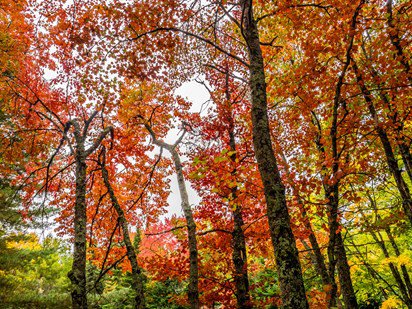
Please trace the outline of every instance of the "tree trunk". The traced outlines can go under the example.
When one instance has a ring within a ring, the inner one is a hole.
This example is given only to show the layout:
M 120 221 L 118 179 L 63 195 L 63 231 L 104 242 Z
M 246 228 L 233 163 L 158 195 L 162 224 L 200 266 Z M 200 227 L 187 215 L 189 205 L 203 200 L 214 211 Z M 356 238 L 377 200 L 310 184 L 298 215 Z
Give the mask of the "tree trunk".
M 245 239 L 242 226 L 243 228 L 244 222 L 242 216 L 241 209 L 241 205 L 235 205 L 236 209 L 233 211 L 234 225 L 234 229 L 232 235 L 232 241 L 233 249 L 232 258 L 235 268 L 235 282 L 236 290 L 237 308 L 245 309 L 252 308 L 250 303 L 249 286 L 247 266 L 247 256 Z
M 155 133 L 149 124 L 144 119 L 141 115 L 140 118 L 144 121 L 144 125 L 150 134 L 153 140 L 153 143 L 168 150 L 171 154 L 177 176 L 178 185 L 181 198 L 181 204 L 187 225 L 188 233 L 189 259 L 189 275 L 188 298 L 191 309 L 200 309 L 198 283 L 199 279 L 198 270 L 198 255 L 196 233 L 196 225 L 193 216 L 192 210 L 190 205 L 187 191 L 180 157 L 176 149 L 176 148 L 183 138 L 186 130 L 173 145 L 169 144 L 157 139 Z
M 405 265 L 403 264 L 402 263 L 401 268 L 403 276 L 408 292 L 410 299 L 412 299 L 412 285 L 409 274 Z M 385 231 L 394 250 L 397 257 L 401 256 L 400 255 L 400 252 L 398 247 L 393 236 L 391 230 L 390 232 L 390 227 L 386 227 Z
M 389 267 L 393 276 L 402 295 L 401 299 L 409 309 L 412 308 L 412 301 L 409 296 L 407 290 L 407 288 L 404 283 L 399 272 L 398 268 L 391 262 L 388 263 Z M 390 257 L 389 253 L 381 236 L 379 232 L 378 233 L 381 239 L 378 239 L 377 235 L 373 232 L 370 232 L 372 236 L 377 243 L 381 249 L 385 257 L 385 258 L 389 259 Z
M 341 291 L 346 309 L 356 309 L 358 306 L 350 275 L 350 270 L 346 256 L 346 253 L 341 233 L 339 229 L 340 224 L 338 215 L 339 213 L 339 192 L 340 178 L 338 178 L 339 164 L 342 152 L 339 148 L 338 141 L 338 133 L 339 125 L 338 120 L 339 112 L 342 102 L 341 92 L 345 77 L 351 61 L 351 56 L 357 24 L 357 18 L 364 3 L 364 0 L 361 0 L 352 17 L 348 45 L 345 55 L 345 60 L 336 85 L 332 111 L 332 122 L 329 134 L 331 141 L 332 155 L 333 161 L 332 165 L 331 178 L 334 184 L 328 185 L 329 177 L 325 177 L 323 181 L 324 184 L 325 196 L 328 200 L 329 241 L 328 249 L 329 265 L 329 275 L 334 278 L 335 268 L 337 266 Z M 318 139 L 318 147 L 324 152 L 323 146 Z M 330 307 L 334 305 L 331 298 Z
M 109 175 L 105 165 L 104 158 L 102 163 L 101 161 L 102 173 L 102 177 L 109 194 L 112 204 L 118 214 L 118 218 L 119 224 L 122 230 L 124 243 L 125 243 L 128 258 L 130 262 L 132 270 L 132 286 L 135 292 L 135 309 L 145 309 L 144 285 L 142 281 L 141 270 L 138 264 L 136 251 L 130 238 L 128 227 L 128 223 L 123 210 L 118 202 L 117 198 L 110 183 L 109 179 Z
M 402 138 L 397 138 L 397 143 L 400 145 L 398 146 L 401 154 L 402 159 L 404 163 L 405 168 L 410 180 L 412 183 L 412 155 L 410 151 L 410 147 L 406 141 L 404 137 L 400 137 Z
M 339 185 L 336 184 L 327 189 L 326 197 L 329 199 L 328 208 L 329 216 L 329 242 L 328 247 L 329 269 L 329 276 L 334 279 L 335 269 L 337 265 L 337 272 L 338 270 L 339 281 L 341 288 L 341 292 L 346 309 L 353 309 L 358 308 L 358 306 L 350 274 L 350 268 L 348 263 L 342 235 L 339 229 L 338 207 L 339 203 Z M 331 296 L 336 297 L 337 291 L 337 286 L 333 279 L 332 284 L 332 289 Z M 329 304 L 330 309 L 336 305 L 336 299 L 331 298 Z
M 76 164 L 76 170 L 75 174 L 76 180 L 76 196 L 75 203 L 74 226 L 74 248 L 72 268 L 68 275 L 71 281 L 73 288 L 71 293 L 72 299 L 72 309 L 87 309 L 86 276 L 86 223 L 87 219 L 86 214 L 86 171 L 87 167 L 85 162 L 86 156 L 85 157 L 84 139 L 81 138 L 77 143 L 76 148 L 75 160 Z
M 391 113 L 386 114 L 396 128 L 395 141 L 398 146 L 405 168 L 410 180 L 412 181 L 412 155 L 410 151 L 410 142 L 406 142 L 405 134 L 403 133 L 404 127 L 404 123 L 399 123 L 396 118 L 396 113 L 391 114 Z M 355 72 L 359 77 L 358 82 L 361 88 L 364 87 L 363 91 L 364 95 L 369 96 L 371 95 L 369 91 L 364 84 L 362 75 L 359 70 L 355 62 L 355 64 L 357 73 Z M 386 107 L 390 112 L 392 109 L 388 95 L 384 93 L 382 89 L 379 89 L 379 96 L 384 103 Z M 385 87 L 383 83 L 379 82 L 379 75 L 377 71 L 372 67 L 370 70 L 374 81 L 378 86 L 377 88 L 383 88 Z
M 264 189 L 270 233 L 275 253 L 283 308 L 308 308 L 298 252 L 294 236 L 292 232 L 285 194 L 285 189 L 281 179 L 271 141 L 267 107 L 267 99 L 264 66 L 256 20 L 253 16 L 252 1 L 242 0 L 241 4 L 243 12 L 243 32 L 248 47 L 250 76 L 249 83 L 251 89 L 252 111 L 253 139 L 255 154 Z
M 196 225 L 193 216 L 192 210 L 190 205 L 185 183 L 184 178 L 180 157 L 178 153 L 174 147 L 170 147 L 166 148 L 171 152 L 177 175 L 178 184 L 182 202 L 182 207 L 185 217 L 187 224 L 188 234 L 189 254 L 190 270 L 189 277 L 188 298 L 192 309 L 196 309 L 200 308 L 199 302 L 198 279 L 198 253 L 197 248 L 196 229 Z
M 291 177 L 286 157 L 281 149 L 279 149 L 280 154 L 283 161 L 284 166 L 286 174 L 291 185 L 293 194 L 297 199 L 299 205 L 300 211 L 302 217 L 303 223 L 305 227 L 309 233 L 309 241 L 311 245 L 311 248 L 302 241 L 309 250 L 312 250 L 311 254 L 314 266 L 316 267 L 316 269 L 322 280 L 322 284 L 325 286 L 330 286 L 330 289 L 328 293 L 328 300 L 332 307 L 336 305 L 336 298 L 337 288 L 334 276 L 330 276 L 325 262 L 325 259 L 322 253 L 316 237 L 314 232 L 304 204 L 295 185 L 294 186 L 294 181 Z
M 343 241 L 341 231 L 336 236 L 336 250 L 335 250 L 337 262 L 337 266 L 339 278 L 339 282 L 340 282 L 343 299 L 346 309 L 354 308 L 358 308 L 358 306 L 355 292 L 354 291 L 352 282 L 350 274 L 350 269 L 347 258 L 346 252 Z
M 235 203 L 233 213 L 232 211 L 233 216 L 234 228 L 232 234 L 232 248 L 233 246 L 232 259 L 234 264 L 235 272 L 234 278 L 236 289 L 237 308 L 244 309 L 252 308 L 250 301 L 247 262 L 247 258 L 246 243 L 243 228 L 244 222 L 242 214 L 242 206 L 236 202 L 238 190 L 237 186 L 231 189 L 232 199 Z M 230 149 L 233 153 L 230 157 L 231 161 L 235 162 L 237 157 L 236 150 L 236 145 L 234 127 L 234 122 L 231 105 L 229 87 L 229 72 L 226 70 L 226 101 L 228 105 L 227 108 L 230 109 L 229 118 L 229 126 L 228 130 L 229 136 L 229 143 Z M 232 175 L 236 175 L 237 171 L 234 168 Z
M 384 129 L 380 124 L 377 113 L 374 106 L 371 93 L 364 83 L 363 78 L 356 63 L 353 60 L 353 67 L 356 77 L 358 85 L 363 95 L 364 99 L 367 104 L 370 114 L 374 121 L 374 126 L 380 140 L 382 144 L 385 154 L 388 167 L 390 172 L 394 178 L 399 192 L 403 201 L 402 205 L 405 213 L 411 223 L 412 223 L 412 201 L 410 192 L 408 187 L 402 175 L 393 151 L 389 138 Z
M 338 196 L 339 192 L 338 185 L 336 184 L 332 187 L 325 186 L 325 196 L 328 200 L 328 215 L 329 237 L 329 241 L 327 251 L 329 263 L 328 271 L 329 273 L 329 277 L 333 279 L 330 294 L 329 304 L 328 305 L 330 309 L 336 306 L 337 296 L 337 286 L 335 280 L 335 272 L 337 261 L 337 235 L 341 233 L 339 232 L 338 209 Z
M 87 309 L 86 271 L 86 227 L 87 223 L 86 200 L 86 176 L 87 168 L 86 161 L 87 157 L 97 149 L 108 133 L 112 131 L 112 127 L 106 127 L 99 135 L 88 149 L 85 148 L 85 142 L 88 130 L 90 124 L 97 114 L 96 110 L 85 122 L 83 130 L 82 131 L 77 120 L 75 119 L 67 123 L 64 130 L 64 139 L 66 139 L 66 134 L 72 125 L 76 144 L 76 148 L 74 153 L 76 168 L 75 174 L 76 182 L 76 193 L 74 209 L 74 248 L 72 270 L 67 274 L 71 281 L 73 289 L 71 293 L 72 299 L 72 309 Z
M 403 50 L 402 44 L 401 43 L 401 39 L 399 35 L 399 31 L 396 27 L 393 21 L 393 11 L 392 13 L 393 0 L 388 0 L 386 5 L 388 18 L 387 21 L 388 29 L 388 33 L 390 40 L 396 51 L 396 56 L 398 57 L 399 61 L 404 68 L 404 70 L 410 83 L 412 83 L 412 78 L 410 70 L 410 65 L 408 61 L 408 59 Z
M 406 74 L 409 82 L 412 83 L 412 77 L 411 73 L 410 66 L 408 59 L 404 52 L 402 45 L 401 38 L 399 34 L 399 31 L 394 23 L 393 18 L 393 0 L 388 0 L 386 5 L 388 18 L 387 21 L 388 29 L 388 33 L 390 40 L 396 51 L 396 55 L 399 61 L 403 67 Z M 410 145 L 408 146 L 406 142 L 402 138 L 399 142 L 399 147 L 401 155 L 405 165 L 406 170 L 412 182 L 412 155 L 410 151 Z

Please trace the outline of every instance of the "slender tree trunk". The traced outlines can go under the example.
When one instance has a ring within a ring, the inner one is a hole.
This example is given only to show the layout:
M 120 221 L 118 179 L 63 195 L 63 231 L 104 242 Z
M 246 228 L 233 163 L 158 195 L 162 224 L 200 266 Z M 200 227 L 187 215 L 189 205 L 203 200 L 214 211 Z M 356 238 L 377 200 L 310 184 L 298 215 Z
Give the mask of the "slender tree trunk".
M 403 132 L 404 128 L 404 124 L 396 120 L 396 116 L 387 115 L 396 127 L 395 141 L 401 155 L 402 160 L 404 164 L 405 169 L 408 175 L 410 180 L 412 181 L 412 155 L 410 151 L 410 143 L 407 142 L 405 136 Z M 379 96 L 389 110 L 391 111 L 391 105 L 388 96 L 381 91 L 383 90 L 379 90 Z M 376 80 L 377 74 L 372 68 L 372 75 Z
M 339 203 L 339 185 L 337 183 L 326 190 L 326 196 L 329 200 L 328 207 L 329 217 L 328 215 L 329 225 L 329 242 L 328 247 L 329 269 L 329 276 L 334 277 L 336 267 L 337 269 L 339 278 L 339 282 L 341 287 L 341 292 L 346 309 L 358 308 L 358 306 L 350 274 L 350 268 L 348 262 L 343 240 L 342 235 L 339 229 L 338 207 Z M 337 289 L 336 283 L 332 287 L 331 295 L 336 297 Z M 332 308 L 336 305 L 336 299 L 330 298 L 329 307 Z
M 186 130 L 173 145 L 169 144 L 157 139 L 156 135 L 149 124 L 145 121 L 143 117 L 139 117 L 144 121 L 144 125 L 150 134 L 153 140 L 153 143 L 168 150 L 172 156 L 177 176 L 179 191 L 180 192 L 182 209 L 184 214 L 187 225 L 188 233 L 189 259 L 189 275 L 188 298 L 191 308 L 196 309 L 200 308 L 198 283 L 199 279 L 198 268 L 198 255 L 196 233 L 196 225 L 193 216 L 192 210 L 190 205 L 183 172 L 181 160 L 176 148 L 183 138 Z
M 342 99 L 341 95 L 343 83 L 348 69 L 351 62 L 351 55 L 356 31 L 357 19 L 365 0 L 361 0 L 352 17 L 349 38 L 349 43 L 345 55 L 345 60 L 336 85 L 332 111 L 332 122 L 329 134 L 331 140 L 332 156 L 333 160 L 331 177 L 334 184 L 328 184 L 329 179 L 325 178 L 323 182 L 324 184 L 325 196 L 328 200 L 329 241 L 328 249 L 329 265 L 329 275 L 334 277 L 335 267 L 337 266 L 341 291 L 346 309 L 354 309 L 358 308 L 356 297 L 350 275 L 350 269 L 347 259 L 344 244 L 341 233 L 338 228 L 340 224 L 338 215 L 339 213 L 339 192 L 340 179 L 338 178 L 339 164 L 342 152 L 339 150 L 338 139 L 338 134 L 339 124 L 338 122 L 339 110 L 342 106 Z M 317 142 L 319 150 L 325 151 L 319 139 Z M 329 306 L 335 305 L 330 301 Z
M 231 191 L 232 199 L 235 203 L 233 213 L 234 228 L 232 234 L 232 248 L 233 246 L 232 259 L 234 264 L 235 272 L 234 278 L 236 289 L 237 308 L 245 309 L 252 308 L 250 301 L 247 262 L 247 258 L 246 243 L 243 228 L 244 222 L 242 214 L 242 205 L 236 202 L 238 193 L 238 188 L 236 185 Z M 236 148 L 234 121 L 232 111 L 229 88 L 229 72 L 227 69 L 225 82 L 226 90 L 226 97 L 227 107 L 229 110 L 229 127 L 228 131 L 229 135 L 229 145 L 232 152 L 230 158 L 232 162 L 235 162 L 237 157 Z M 236 175 L 237 171 L 234 168 L 232 175 Z
M 388 265 L 394 279 L 395 279 L 397 288 L 398 288 L 402 295 L 400 297 L 407 307 L 411 308 L 412 304 L 412 300 L 409 288 L 410 288 L 410 281 L 408 273 L 406 271 L 406 278 L 403 272 L 405 283 L 404 283 L 398 269 L 396 265 L 389 261 Z M 370 232 L 369 232 L 375 241 L 381 249 L 386 259 L 390 259 L 390 254 L 386 247 L 385 242 L 382 236 L 379 231 L 374 231 L 373 226 L 372 228 L 367 219 L 365 222 Z M 399 256 L 400 254 L 399 250 L 393 238 L 389 227 L 385 229 L 385 230 L 391 243 L 395 250 L 396 255 Z M 368 194 L 368 197 L 372 208 L 376 213 L 377 209 L 376 203 L 372 196 Z
M 391 115 L 392 113 L 387 114 L 388 118 L 392 121 L 396 128 L 395 140 L 402 158 L 405 168 L 410 180 L 412 181 L 412 155 L 410 149 L 411 142 L 407 142 L 405 135 L 403 132 L 404 128 L 404 124 L 399 122 L 396 118 L 397 113 L 396 112 Z M 362 91 L 364 96 L 369 96 L 371 95 L 364 82 L 363 77 L 355 63 L 356 68 L 354 67 L 356 75 L 357 73 L 358 82 Z M 388 96 L 383 90 L 379 90 L 379 96 L 384 103 L 387 109 L 391 112 L 393 112 Z M 379 81 L 379 75 L 377 71 L 371 66 L 370 71 L 375 83 L 378 87 L 376 88 L 384 88 L 384 84 Z M 365 49 L 363 49 L 365 54 L 367 54 Z
M 233 246 L 232 258 L 234 265 L 235 269 L 235 273 L 234 277 L 236 289 L 237 308 L 252 308 L 250 303 L 249 286 L 247 266 L 247 255 L 245 238 L 243 230 L 244 221 L 242 215 L 242 208 L 240 204 L 235 204 L 234 206 L 235 208 L 233 212 L 234 229 L 232 233 L 232 248 Z M 232 188 L 232 196 L 234 200 L 237 198 L 237 188 Z
M 281 178 L 272 146 L 267 109 L 267 99 L 264 66 L 256 20 L 253 15 L 252 1 L 241 0 L 243 21 L 243 33 L 248 47 L 250 76 L 249 83 L 251 89 L 252 111 L 253 139 L 255 154 L 264 189 L 270 233 L 275 253 L 283 308 L 308 308 L 300 262 L 295 240 L 290 223 L 290 219 L 286 202 L 285 191 Z
M 410 151 L 410 145 L 409 147 L 407 142 L 406 142 L 404 137 L 397 138 L 398 145 L 399 149 L 402 159 L 404 163 L 405 168 L 410 180 L 412 183 L 412 155 Z
M 403 67 L 409 81 L 412 83 L 412 79 L 410 67 L 407 56 L 405 54 L 401 43 L 401 39 L 399 35 L 399 31 L 395 25 L 393 19 L 393 0 L 387 0 L 386 8 L 387 8 L 387 16 L 388 33 L 390 40 L 396 51 L 396 56 L 398 57 L 399 61 Z
M 407 185 L 402 175 L 396 159 L 388 136 L 384 128 L 380 125 L 377 113 L 374 106 L 371 92 L 367 88 L 365 84 L 362 76 L 356 63 L 353 60 L 353 68 L 356 76 L 357 82 L 359 87 L 362 92 L 364 99 L 367 104 L 370 114 L 374 121 L 375 129 L 382 144 L 385 154 L 388 167 L 395 180 L 397 187 L 403 201 L 402 205 L 405 213 L 410 222 L 412 223 L 412 203 L 411 194 Z
M 127 251 L 127 255 L 131 265 L 132 271 L 132 286 L 135 292 L 135 309 L 145 309 L 144 285 L 142 281 L 141 269 L 138 264 L 136 251 L 130 238 L 128 224 L 123 210 L 118 202 L 117 198 L 111 185 L 109 179 L 109 175 L 105 165 L 104 157 L 101 163 L 102 173 L 102 177 L 109 194 L 112 204 L 116 211 L 118 215 L 118 219 L 121 230 L 122 228 L 123 238 Z
M 396 55 L 403 68 L 407 76 L 409 83 L 412 83 L 412 78 L 410 64 L 407 57 L 404 52 L 399 31 L 396 26 L 393 19 L 393 0 L 387 0 L 386 8 L 387 8 L 387 16 L 388 33 L 390 40 L 396 51 Z M 408 145 L 402 138 L 399 142 L 399 149 L 403 160 L 405 165 L 406 170 L 412 182 L 412 155 L 410 151 L 410 144 Z
M 318 272 L 322 280 L 323 285 L 328 285 L 332 286 L 334 284 L 336 285 L 335 281 L 334 283 L 334 278 L 331 278 L 328 273 L 324 257 L 322 253 L 321 252 L 318 242 L 314 233 L 312 229 L 311 225 L 306 227 L 308 230 L 310 226 L 309 235 L 309 240 L 311 244 L 311 248 L 313 252 L 315 259 L 315 264 Z M 336 295 L 329 295 L 330 299 L 336 297 Z
M 358 308 L 356 297 L 350 275 L 350 269 L 347 259 L 344 244 L 341 233 L 339 229 L 340 224 L 339 219 L 339 200 L 340 190 L 339 192 L 340 179 L 338 178 L 339 164 L 341 157 L 341 151 L 338 144 L 338 133 L 339 125 L 338 121 L 339 111 L 342 106 L 342 99 L 341 95 L 345 77 L 351 61 L 351 56 L 357 22 L 357 18 L 365 0 L 361 0 L 352 17 L 349 38 L 349 42 L 346 50 L 344 63 L 336 84 L 332 110 L 332 121 L 329 136 L 331 140 L 332 156 L 333 160 L 330 177 L 333 183 L 329 184 L 329 177 L 324 176 L 323 183 L 325 196 L 328 201 L 328 213 L 329 235 L 328 253 L 329 265 L 329 277 L 334 278 L 336 265 L 337 267 L 341 291 L 346 309 L 354 309 Z M 325 157 L 325 150 L 319 135 L 316 141 L 319 150 Z M 331 294 L 336 296 L 336 285 L 333 285 Z M 334 299 L 330 298 L 329 307 L 335 306 Z M 317 124 L 319 128 L 319 134 L 321 134 L 320 124 L 316 117 Z M 324 165 L 323 170 L 328 170 Z
M 192 210 L 190 205 L 185 183 L 184 178 L 180 157 L 178 153 L 174 147 L 169 147 L 168 149 L 171 153 L 177 175 L 179 190 L 181 196 L 182 202 L 182 208 L 186 219 L 188 232 L 189 254 L 190 270 L 189 279 L 188 296 L 191 308 L 196 309 L 200 308 L 199 302 L 198 279 L 198 253 L 197 248 L 196 229 L 196 225 L 193 216 Z
M 392 0 L 387 0 L 387 8 L 388 18 L 387 22 L 389 30 L 388 31 L 392 45 L 395 47 L 398 58 L 403 67 L 406 74 L 409 82 L 412 83 L 412 79 L 409 61 L 405 55 L 401 42 L 401 39 L 399 35 L 399 32 L 394 23 L 393 20 L 392 6 L 393 2 Z M 410 142 L 408 146 L 408 144 L 403 139 L 399 144 L 399 148 L 408 174 L 412 182 L 412 155 L 410 151 Z
M 298 191 L 293 183 L 294 180 L 290 177 L 290 172 L 287 161 L 282 149 L 279 149 L 280 154 L 283 161 L 284 166 L 288 179 L 291 184 L 293 193 L 297 200 L 299 205 L 300 211 L 303 221 L 305 227 L 309 233 L 309 241 L 311 245 L 308 249 L 312 250 L 312 259 L 317 271 L 321 278 L 324 286 L 330 286 L 330 289 L 328 293 L 328 300 L 332 307 L 336 305 L 336 300 L 337 286 L 334 277 L 329 275 L 324 256 L 323 255 L 314 232 L 303 201 L 300 197 Z
M 339 227 L 338 214 L 338 195 L 339 193 L 337 185 L 335 188 L 326 187 L 325 191 L 325 195 L 329 202 L 327 206 L 328 210 L 329 241 L 327 251 L 329 264 L 328 267 L 329 276 L 332 278 L 335 278 L 335 273 L 337 261 L 336 256 L 336 242 Z M 337 286 L 335 280 L 333 280 L 333 284 L 331 287 L 330 296 L 328 307 L 332 308 L 336 306 Z
M 402 295 L 402 299 L 405 304 L 408 308 L 412 308 L 412 301 L 409 296 L 407 290 L 407 288 L 404 283 L 399 272 L 398 268 L 391 262 L 388 263 L 389 267 L 393 276 Z M 389 259 L 390 255 L 381 236 L 379 232 L 378 233 L 380 240 L 374 232 L 371 232 L 371 234 L 374 239 L 381 249 L 385 257 L 385 258 Z
M 235 284 L 236 288 L 237 308 L 243 308 L 241 309 L 251 308 L 249 290 L 249 286 L 247 266 L 247 256 L 245 239 L 242 226 L 243 228 L 244 222 L 242 216 L 241 209 L 241 205 L 235 205 L 236 209 L 233 211 L 234 225 L 234 229 L 232 234 L 232 238 L 233 248 L 232 258 L 235 268 Z
M 412 299 L 412 285 L 409 274 L 405 265 L 403 263 L 401 266 L 401 269 L 405 284 L 408 291 L 408 296 L 409 294 L 410 299 Z M 397 257 L 401 256 L 400 255 L 400 252 L 395 240 L 393 236 L 391 230 L 390 232 L 390 227 L 386 227 L 385 231 L 394 250 Z

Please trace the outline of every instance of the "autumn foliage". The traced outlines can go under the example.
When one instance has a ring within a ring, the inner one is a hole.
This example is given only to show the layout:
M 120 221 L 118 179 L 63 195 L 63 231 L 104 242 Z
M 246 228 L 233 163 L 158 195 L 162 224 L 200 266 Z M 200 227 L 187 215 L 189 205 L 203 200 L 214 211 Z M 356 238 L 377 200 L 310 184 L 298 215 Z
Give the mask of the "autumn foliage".
M 167 298 L 171 308 L 278 308 L 412 308 L 411 253 L 408 243 L 412 220 L 412 117 L 411 0 L 308 1 L 304 0 L 212 2 L 163 0 L 159 1 L 32 1 L 8 0 L 0 2 L 0 170 L 4 181 L 15 189 L 14 199 L 25 222 L 41 215 L 44 228 L 74 244 L 72 268 L 69 274 L 73 308 L 91 308 L 91 294 L 105 278 L 116 278 L 116 270 L 131 276 L 130 283 L 133 308 L 152 308 L 153 296 L 150 292 L 157 283 L 178 286 Z M 200 102 L 195 93 L 181 93 L 187 87 L 204 91 L 208 100 Z M 99 270 L 96 277 L 85 273 L 88 267 Z

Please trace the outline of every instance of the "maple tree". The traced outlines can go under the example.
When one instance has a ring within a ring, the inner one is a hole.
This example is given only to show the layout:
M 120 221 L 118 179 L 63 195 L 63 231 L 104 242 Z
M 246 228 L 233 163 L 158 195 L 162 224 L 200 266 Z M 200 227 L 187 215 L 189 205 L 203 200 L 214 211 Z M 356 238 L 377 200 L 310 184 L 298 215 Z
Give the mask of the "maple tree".
M 64 254 L 65 268 L 71 263 L 71 270 L 62 285 L 69 289 L 73 308 L 112 306 L 191 308 L 259 308 L 275 306 L 286 308 L 412 308 L 410 269 L 412 254 L 407 244 L 412 221 L 411 50 L 411 0 L 308 1 L 304 0 L 212 2 L 163 0 L 159 1 L 5 1 L 0 4 L 0 166 L 1 236 L 13 240 L 15 230 L 41 221 L 43 227 L 54 221 L 56 235 L 63 236 L 73 245 L 71 260 Z M 176 94 L 180 86 L 196 82 L 206 90 L 210 98 L 201 107 Z M 0 280 L 32 280 L 32 273 L 11 275 L 7 266 Z M 13 241 L 0 241 L 6 261 L 17 252 Z M 171 215 L 168 206 L 172 199 L 179 201 L 183 212 Z M 27 250 L 36 256 L 40 243 L 33 237 Z M 172 175 L 177 174 L 179 199 L 169 183 Z M 42 253 L 45 261 L 54 261 L 55 256 Z M 11 266 L 32 271 L 32 266 Z M 66 292 L 61 298 L 65 303 L 70 295 Z

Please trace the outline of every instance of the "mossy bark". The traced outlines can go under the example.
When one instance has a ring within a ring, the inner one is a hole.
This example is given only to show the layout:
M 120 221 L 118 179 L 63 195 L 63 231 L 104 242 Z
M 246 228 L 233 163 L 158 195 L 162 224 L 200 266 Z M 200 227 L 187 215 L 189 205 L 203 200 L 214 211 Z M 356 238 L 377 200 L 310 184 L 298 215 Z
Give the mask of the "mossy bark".
M 76 195 L 74 217 L 74 247 L 72 268 L 69 274 L 73 289 L 71 293 L 72 299 L 72 309 L 87 309 L 86 274 L 86 224 L 87 220 L 86 213 L 86 173 L 87 167 L 85 162 L 86 156 L 85 157 L 84 139 L 82 138 L 77 141 L 77 147 L 75 156 L 76 168 L 75 176 L 76 178 Z
M 67 123 L 64 132 L 66 140 L 66 134 L 72 126 L 75 139 L 75 149 L 74 153 L 75 163 L 75 179 L 76 185 L 75 192 L 74 219 L 74 245 L 72 270 L 67 274 L 72 284 L 72 289 L 71 293 L 73 309 L 87 309 L 86 271 L 86 231 L 87 221 L 86 204 L 87 168 L 86 159 L 91 154 L 99 147 L 103 139 L 112 131 L 112 127 L 105 128 L 94 141 L 90 147 L 86 149 L 85 144 L 89 126 L 97 114 L 97 110 L 85 121 L 83 129 L 81 129 L 79 122 L 75 119 Z
M 243 34 L 248 47 L 250 76 L 249 83 L 251 91 L 252 111 L 253 140 L 255 155 L 263 185 L 267 208 L 267 213 L 272 243 L 274 248 L 283 308 L 308 308 L 298 251 L 296 245 L 295 238 L 292 232 L 285 194 L 285 189 L 282 182 L 272 146 L 267 107 L 267 98 L 264 65 L 260 44 L 257 23 L 253 16 L 252 1 L 242 0 Z

